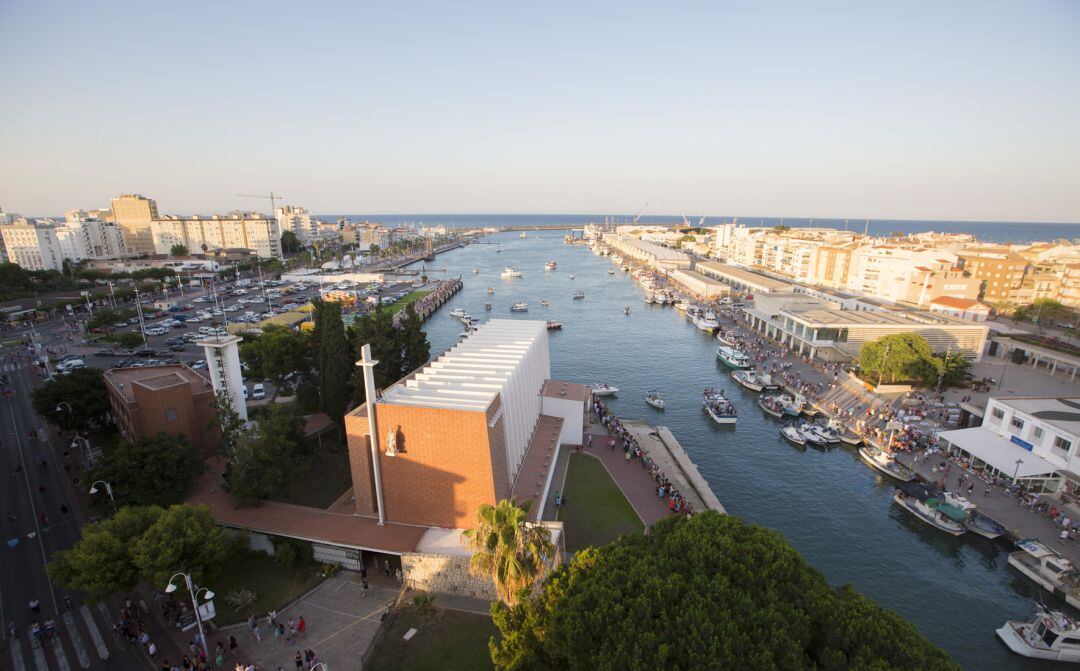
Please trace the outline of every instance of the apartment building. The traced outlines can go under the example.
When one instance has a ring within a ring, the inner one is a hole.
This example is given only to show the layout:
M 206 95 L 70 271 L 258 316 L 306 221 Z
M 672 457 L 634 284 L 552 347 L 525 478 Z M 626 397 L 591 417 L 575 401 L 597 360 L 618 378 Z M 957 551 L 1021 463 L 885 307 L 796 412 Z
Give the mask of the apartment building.
M 855 233 L 828 228 L 777 229 L 773 228 L 738 228 L 733 230 L 727 261 L 733 265 L 764 270 L 791 278 L 797 281 L 811 282 L 818 272 L 819 251 L 822 247 L 842 245 L 854 242 L 857 237 Z
M 376 245 L 381 249 L 385 249 L 390 245 L 391 239 L 391 231 L 388 229 L 378 224 L 368 223 L 363 223 L 355 226 L 353 230 L 356 240 L 354 241 L 362 247 L 370 248 L 371 245 Z
M 884 244 L 862 247 L 853 253 L 847 286 L 848 290 L 859 292 L 885 301 L 896 302 L 907 300 L 914 293 L 918 305 L 928 304 L 929 299 L 924 296 L 924 288 L 932 284 L 937 285 L 939 280 L 936 275 L 954 267 L 957 259 L 955 253 L 928 247 Z
M 62 270 L 64 258 L 61 251 L 61 246 L 55 225 L 37 223 L 21 217 L 8 224 L 0 225 L 0 233 L 8 261 L 18 265 L 27 270 Z
M 302 207 L 288 205 L 274 209 L 279 232 L 292 231 L 305 246 L 320 235 L 320 223 L 318 219 L 313 219 L 310 213 Z
M 958 263 L 968 274 L 981 282 L 981 289 L 978 299 L 988 304 L 1008 300 L 1014 300 L 1017 292 L 1021 287 L 1028 262 L 1021 256 L 1005 248 L 981 247 L 972 247 L 957 252 Z
M 124 194 L 110 201 L 111 220 L 123 229 L 125 240 L 125 248 L 129 253 L 140 254 L 151 254 L 155 252 L 154 241 L 151 228 L 152 222 L 159 218 L 157 204 L 155 200 L 136 194 Z
M 814 271 L 810 281 L 814 284 L 831 288 L 847 288 L 853 255 L 861 246 L 856 241 L 837 245 L 829 244 L 820 246 L 815 252 Z
M 87 259 L 104 259 L 119 258 L 125 255 L 126 251 L 124 231 L 121 227 L 100 217 L 101 211 L 88 212 L 81 210 L 73 210 L 66 213 L 65 223 L 58 231 L 62 247 L 62 257 L 76 260 Z
M 168 215 L 152 222 L 153 251 L 158 254 L 168 254 L 174 245 L 182 244 L 192 253 L 207 252 L 224 249 L 247 249 L 260 258 L 282 258 L 278 220 L 267 218 L 264 214 L 249 212 L 234 212 L 227 215 L 195 216 L 184 217 Z
M 1076 308 L 1080 308 L 1080 263 L 1073 263 L 1065 266 L 1062 273 L 1058 296 L 1058 300 L 1065 305 Z
M 936 260 L 926 265 L 920 265 L 911 270 L 904 295 L 897 301 L 927 309 L 937 299 L 946 297 L 964 300 L 977 301 L 982 282 L 953 265 L 952 261 Z

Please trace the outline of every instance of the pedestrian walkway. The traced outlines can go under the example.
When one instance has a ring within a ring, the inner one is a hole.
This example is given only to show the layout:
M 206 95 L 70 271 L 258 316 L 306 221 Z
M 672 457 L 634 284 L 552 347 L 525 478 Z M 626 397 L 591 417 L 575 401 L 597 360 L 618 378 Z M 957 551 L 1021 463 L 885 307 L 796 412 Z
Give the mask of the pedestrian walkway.
M 600 460 L 619 488 L 644 524 L 650 526 L 670 515 L 665 499 L 658 498 L 655 483 L 644 469 L 641 460 L 626 460 L 624 451 L 609 446 L 609 434 L 602 431 L 602 426 L 595 424 L 592 433 L 592 448 L 584 451 Z
M 112 630 L 113 618 L 106 604 L 84 605 L 64 612 L 57 618 L 55 632 L 48 641 L 33 638 L 30 623 L 25 623 L 17 628 L 17 637 L 9 642 L 7 653 L 13 671 L 69 671 L 73 669 L 108 668 L 107 660 L 116 653 L 130 650 L 130 643 L 116 637 Z

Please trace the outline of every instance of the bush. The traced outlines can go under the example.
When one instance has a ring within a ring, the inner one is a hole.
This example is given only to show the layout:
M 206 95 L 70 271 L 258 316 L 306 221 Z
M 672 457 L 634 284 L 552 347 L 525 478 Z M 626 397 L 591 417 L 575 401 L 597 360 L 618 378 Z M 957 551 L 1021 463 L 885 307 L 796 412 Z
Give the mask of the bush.
M 292 539 L 274 537 L 272 541 L 274 548 L 274 559 L 280 566 L 291 569 L 299 568 L 313 563 L 313 546 L 309 543 Z
M 239 611 L 252 605 L 257 601 L 257 594 L 251 590 L 245 589 L 230 591 L 225 597 L 225 601 L 235 610 Z

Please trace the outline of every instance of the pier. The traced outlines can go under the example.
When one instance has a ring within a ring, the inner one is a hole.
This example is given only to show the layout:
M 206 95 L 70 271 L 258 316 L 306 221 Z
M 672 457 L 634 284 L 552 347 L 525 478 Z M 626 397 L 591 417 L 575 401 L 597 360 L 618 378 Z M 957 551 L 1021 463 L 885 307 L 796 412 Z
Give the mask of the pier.
M 464 283 L 459 279 L 434 282 L 435 289 L 413 302 L 413 306 L 421 320 L 424 321 L 448 300 L 462 289 Z M 397 311 L 393 318 L 394 325 L 398 325 L 403 317 L 405 309 Z
M 697 511 L 714 510 L 727 514 L 725 509 L 696 466 L 668 428 L 664 426 L 655 427 L 641 420 L 626 420 L 623 425 L 647 453 L 661 468 L 676 485 L 684 496 Z

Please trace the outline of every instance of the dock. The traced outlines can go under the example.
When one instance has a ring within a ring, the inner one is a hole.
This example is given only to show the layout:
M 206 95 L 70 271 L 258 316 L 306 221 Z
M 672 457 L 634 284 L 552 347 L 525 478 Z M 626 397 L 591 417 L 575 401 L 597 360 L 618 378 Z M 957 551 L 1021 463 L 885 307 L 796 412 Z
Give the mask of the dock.
M 654 427 L 643 420 L 623 420 L 622 424 L 636 440 L 638 444 L 669 478 L 696 511 L 713 510 L 727 514 L 723 506 L 696 466 L 668 428 L 663 426 Z

